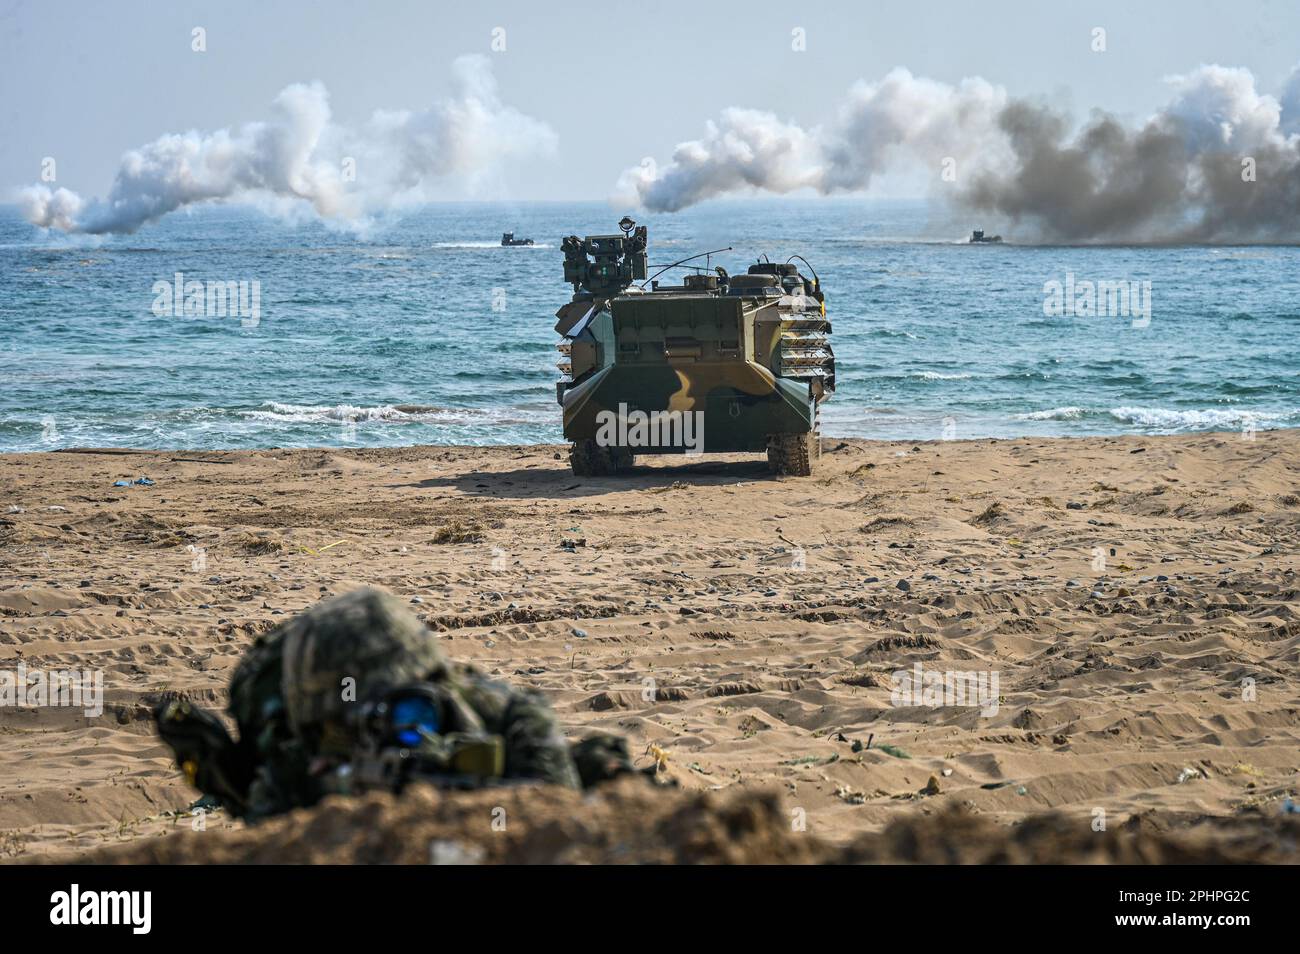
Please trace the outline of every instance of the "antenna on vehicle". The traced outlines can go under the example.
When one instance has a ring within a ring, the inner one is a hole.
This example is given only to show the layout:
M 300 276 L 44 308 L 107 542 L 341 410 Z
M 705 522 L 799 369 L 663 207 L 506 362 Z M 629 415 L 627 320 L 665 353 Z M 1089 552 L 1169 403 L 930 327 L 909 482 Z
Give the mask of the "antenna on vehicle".
M 815 270 L 807 260 L 801 255 L 796 254 L 791 256 L 786 263 L 787 264 L 796 259 L 797 259 L 807 266 L 812 274 L 815 281 L 819 284 L 819 278 Z
M 643 289 L 652 281 L 665 271 L 672 268 L 677 267 L 700 257 L 704 257 L 723 252 L 733 250 L 733 246 L 699 253 L 689 256 L 678 261 L 664 266 L 652 275 L 638 287 Z

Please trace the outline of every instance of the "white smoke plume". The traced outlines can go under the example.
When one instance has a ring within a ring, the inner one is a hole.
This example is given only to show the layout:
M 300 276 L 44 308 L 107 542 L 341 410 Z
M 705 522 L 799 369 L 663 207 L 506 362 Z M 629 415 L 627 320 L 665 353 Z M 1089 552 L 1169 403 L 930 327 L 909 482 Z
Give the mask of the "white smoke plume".
M 1146 121 L 1131 127 L 1100 111 L 1079 126 L 1059 109 L 1008 96 L 1004 88 L 970 78 L 955 86 L 922 78 L 898 68 L 876 83 L 857 83 L 830 123 L 807 130 L 763 111 L 728 109 L 700 140 L 680 144 L 664 166 L 648 158 L 619 178 L 620 194 L 652 210 L 674 211 L 707 198 L 753 189 L 782 194 L 807 187 L 823 194 L 866 191 L 882 173 L 921 169 L 933 184 L 934 194 L 1007 225 L 1018 239 L 1091 242 L 1242 241 L 1300 241 L 1300 69 L 1293 73 L 1279 99 L 1259 92 L 1249 70 L 1211 65 L 1169 79 L 1174 99 Z
M 269 121 L 252 122 L 235 129 L 165 135 L 125 155 L 106 199 L 88 201 L 67 189 L 36 185 L 19 191 L 19 204 L 27 220 L 37 226 L 84 233 L 129 233 L 177 209 L 200 203 L 230 200 L 278 203 L 305 199 L 321 217 L 354 221 L 373 212 L 425 199 L 437 184 L 461 179 L 470 184 L 505 161 L 554 154 L 557 136 L 546 124 L 502 103 L 486 56 L 464 56 L 453 63 L 453 94 L 425 111 L 378 111 L 360 128 L 349 129 L 332 121 L 327 91 L 320 83 L 290 85 L 275 98 Z

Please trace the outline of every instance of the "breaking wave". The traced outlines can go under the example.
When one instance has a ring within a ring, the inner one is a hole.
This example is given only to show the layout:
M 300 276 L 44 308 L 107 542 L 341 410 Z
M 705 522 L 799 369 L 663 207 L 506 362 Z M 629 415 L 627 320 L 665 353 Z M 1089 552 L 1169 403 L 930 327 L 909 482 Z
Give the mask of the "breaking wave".
M 1270 419 L 1262 413 L 1243 410 L 1210 409 L 1202 410 L 1173 410 L 1161 408 L 1123 406 L 1108 410 L 1110 417 L 1118 422 L 1166 431 L 1233 429 L 1250 424 L 1260 426 L 1271 423 Z
M 1066 406 L 1015 414 L 1012 419 L 1020 421 L 1108 421 L 1128 425 L 1137 430 L 1155 433 L 1171 433 L 1189 431 L 1235 430 L 1251 425 L 1258 428 L 1283 427 L 1295 426 L 1300 410 L 1272 412 L 1252 411 L 1241 409 L 1204 409 L 1184 410 L 1126 405 L 1107 409 L 1091 409 L 1075 406 Z
M 306 405 L 266 402 L 258 409 L 242 412 L 247 420 L 278 423 L 301 423 L 305 424 L 386 423 L 402 424 L 421 423 L 452 425 L 477 423 L 490 424 L 526 423 L 541 420 L 540 416 L 518 408 L 457 408 L 410 404 L 387 404 L 368 407 L 348 404 L 328 405 Z
M 1014 416 L 1016 420 L 1037 421 L 1068 420 L 1078 420 L 1088 413 L 1080 407 L 1069 406 L 1018 414 Z

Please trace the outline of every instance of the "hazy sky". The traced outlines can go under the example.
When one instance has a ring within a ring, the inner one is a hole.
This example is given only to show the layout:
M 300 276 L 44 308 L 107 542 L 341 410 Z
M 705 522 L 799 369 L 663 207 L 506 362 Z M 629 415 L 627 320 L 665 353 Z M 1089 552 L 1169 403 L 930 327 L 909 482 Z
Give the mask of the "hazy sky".
M 168 132 L 213 129 L 265 118 L 275 94 L 292 82 L 320 80 L 328 87 L 335 119 L 358 124 L 377 109 L 422 109 L 448 93 L 451 60 L 469 52 L 489 55 L 504 102 L 550 125 L 559 136 L 556 157 L 511 167 L 487 198 L 605 198 L 622 170 L 649 154 L 665 160 L 676 143 L 700 136 L 705 122 L 729 105 L 762 108 L 809 127 L 829 117 L 855 79 L 878 79 L 895 65 L 950 83 L 977 74 L 1017 95 L 1044 96 L 1082 116 L 1096 106 L 1136 121 L 1168 98 L 1162 78 L 1207 63 L 1249 67 L 1263 90 L 1275 93 L 1300 55 L 1300 4 L 1292 2 L 1044 2 L 1040 0 L 769 2 L 542 3 L 538 2 L 238 2 L 92 2 L 88 0 L 0 1 L 0 191 L 38 181 L 43 156 L 58 161 L 58 184 L 89 195 L 104 195 L 123 152 Z M 191 51 L 191 29 L 207 30 L 207 53 Z M 1107 52 L 1091 51 L 1092 28 L 1107 29 Z M 791 31 L 805 30 L 807 51 L 791 50 Z M 505 29 L 506 51 L 492 52 L 492 32 Z

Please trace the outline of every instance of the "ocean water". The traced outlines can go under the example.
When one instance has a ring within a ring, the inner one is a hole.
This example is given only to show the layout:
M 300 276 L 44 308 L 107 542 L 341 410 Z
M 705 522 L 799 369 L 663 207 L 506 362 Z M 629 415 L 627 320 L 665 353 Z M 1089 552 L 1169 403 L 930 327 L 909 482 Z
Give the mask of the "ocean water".
M 611 232 L 624 210 L 596 203 L 440 204 L 372 223 L 359 233 L 228 206 L 175 214 L 133 235 L 97 238 L 42 234 L 6 206 L 0 212 L 0 451 L 26 451 L 71 446 L 214 448 L 549 442 L 560 440 L 553 311 L 571 295 L 562 278 L 562 235 Z M 671 215 L 648 215 L 651 263 L 667 263 L 697 251 L 734 246 L 712 260 L 736 272 L 763 253 L 778 261 L 801 253 L 821 275 L 834 330 L 839 389 L 822 413 L 827 435 L 915 439 L 1233 430 L 1300 426 L 1300 249 L 1289 247 L 1060 247 L 966 244 L 963 237 L 979 222 L 954 221 L 921 202 L 736 200 L 713 202 Z M 260 283 L 260 318 L 157 316 L 154 286 L 179 272 L 188 280 Z M 1150 317 L 1046 315 L 1046 285 L 1073 280 L 1150 282 Z M 501 248 L 499 234 L 508 228 L 538 241 L 533 248 Z

